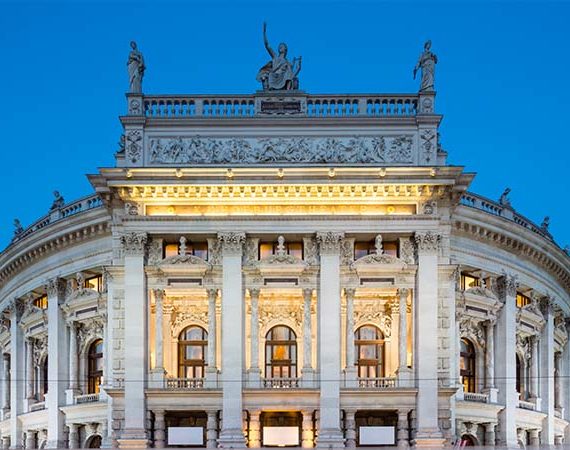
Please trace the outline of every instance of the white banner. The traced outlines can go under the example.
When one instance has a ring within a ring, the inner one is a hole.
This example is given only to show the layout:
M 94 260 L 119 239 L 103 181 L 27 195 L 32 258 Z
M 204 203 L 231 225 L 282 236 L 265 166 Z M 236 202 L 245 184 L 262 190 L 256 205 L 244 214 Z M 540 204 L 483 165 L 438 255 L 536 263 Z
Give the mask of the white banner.
M 299 446 L 299 427 L 263 427 L 263 446 Z
M 359 445 L 395 445 L 395 427 L 391 426 L 359 426 Z
M 204 445 L 203 438 L 203 427 L 168 427 L 168 445 Z

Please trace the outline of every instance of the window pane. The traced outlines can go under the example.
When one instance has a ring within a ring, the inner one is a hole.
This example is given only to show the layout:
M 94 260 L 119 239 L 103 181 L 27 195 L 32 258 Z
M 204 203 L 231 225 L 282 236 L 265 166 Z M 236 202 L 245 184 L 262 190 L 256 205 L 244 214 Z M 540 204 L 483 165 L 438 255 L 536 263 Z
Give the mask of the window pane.
M 259 247 L 259 255 L 260 259 L 262 259 L 271 256 L 273 253 L 273 243 L 261 243 Z
M 384 253 L 392 256 L 397 257 L 398 251 L 398 244 L 395 242 L 385 242 L 384 241 L 383 246 Z
M 303 247 L 301 242 L 293 242 L 288 244 L 288 253 L 293 256 L 297 258 L 302 259 L 303 257 Z
M 167 244 L 165 247 L 165 258 L 178 255 L 178 244 Z

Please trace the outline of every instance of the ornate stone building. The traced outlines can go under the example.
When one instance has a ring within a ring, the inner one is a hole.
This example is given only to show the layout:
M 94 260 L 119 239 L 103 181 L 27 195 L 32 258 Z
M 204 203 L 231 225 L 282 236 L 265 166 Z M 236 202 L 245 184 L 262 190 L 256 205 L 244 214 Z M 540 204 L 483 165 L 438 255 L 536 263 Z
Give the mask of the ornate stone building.
M 129 72 L 136 82 L 127 96 L 127 114 L 121 117 L 125 135 L 114 166 L 89 176 L 95 194 L 67 204 L 58 193 L 50 213 L 25 229 L 18 224 L 13 242 L 0 254 L 1 365 L 0 370 L 1 436 L 3 448 L 221 446 L 297 445 L 306 448 L 394 444 L 400 447 L 450 444 L 460 438 L 472 444 L 532 445 L 568 442 L 570 410 L 568 324 L 570 313 L 570 257 L 554 243 L 546 224 L 539 227 L 511 208 L 506 192 L 498 203 L 467 191 L 474 175 L 446 162 L 446 152 L 440 147 L 432 77 L 417 95 L 311 95 L 292 89 L 260 91 L 254 95 L 147 95 L 140 92 L 144 65 L 135 44 Z M 282 85 L 296 88 L 298 71 L 289 68 Z M 271 69 L 269 63 L 261 72 L 268 87 Z

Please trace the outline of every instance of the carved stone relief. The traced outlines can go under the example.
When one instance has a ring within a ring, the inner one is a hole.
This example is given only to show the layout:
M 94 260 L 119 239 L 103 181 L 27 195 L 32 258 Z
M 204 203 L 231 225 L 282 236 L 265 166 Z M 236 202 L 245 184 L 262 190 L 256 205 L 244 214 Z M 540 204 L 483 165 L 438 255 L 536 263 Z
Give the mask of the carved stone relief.
M 134 164 L 138 162 L 142 156 L 142 132 L 139 130 L 129 130 L 126 135 L 126 156 L 129 161 Z
M 259 319 L 262 328 L 266 328 L 268 324 L 274 321 L 290 320 L 300 329 L 302 322 L 302 309 L 300 305 L 294 303 L 286 304 L 278 304 L 271 302 L 260 302 Z
M 379 327 L 385 337 L 391 337 L 391 332 L 392 320 L 391 316 L 387 314 L 379 308 L 378 304 L 374 302 L 367 302 L 359 301 L 354 303 L 354 320 L 356 325 L 367 322 L 372 323 Z

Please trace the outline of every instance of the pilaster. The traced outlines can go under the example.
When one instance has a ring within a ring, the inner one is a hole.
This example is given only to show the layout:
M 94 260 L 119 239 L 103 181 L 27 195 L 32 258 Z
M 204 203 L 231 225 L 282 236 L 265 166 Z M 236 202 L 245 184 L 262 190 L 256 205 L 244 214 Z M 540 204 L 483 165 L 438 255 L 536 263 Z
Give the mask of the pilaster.
M 312 366 L 312 314 L 311 310 L 313 293 L 313 289 L 303 289 L 303 359 L 302 375 L 303 383 L 306 387 L 310 387 L 313 385 L 314 377 L 314 370 Z
M 541 445 L 554 445 L 555 423 L 555 418 L 554 413 L 555 409 L 554 386 L 554 321 L 553 310 L 554 304 L 550 298 L 546 297 L 541 300 L 541 307 L 545 320 L 545 324 L 542 330 L 539 344 L 540 348 L 540 387 L 542 412 L 546 414 L 543 423 L 541 434 Z
M 346 364 L 345 373 L 346 387 L 357 388 L 357 370 L 355 366 L 355 362 L 354 323 L 354 298 L 356 290 L 353 288 L 345 288 L 346 308 Z
M 208 358 L 206 370 L 206 387 L 217 387 L 217 381 L 218 371 L 216 362 L 217 346 L 217 341 L 216 336 L 217 332 L 216 309 L 216 302 L 218 295 L 218 289 L 212 288 L 207 289 L 208 303 Z
M 166 373 L 164 367 L 164 332 L 163 328 L 164 320 L 164 315 L 163 308 L 165 293 L 164 289 L 153 289 L 152 294 L 154 298 L 155 306 L 155 329 L 154 333 L 155 343 L 155 363 L 151 373 L 151 380 L 152 386 L 156 388 L 162 388 Z
M 259 386 L 261 375 L 261 371 L 259 365 L 259 303 L 260 289 L 256 288 L 251 288 L 249 291 L 251 304 L 250 341 L 250 367 L 248 373 L 248 380 L 251 386 Z
M 10 365 L 11 369 L 10 392 L 11 415 L 10 420 L 10 443 L 12 449 L 21 449 L 23 441 L 22 425 L 18 416 L 23 413 L 24 397 L 24 383 L 21 381 L 25 379 L 24 338 L 22 329 L 19 323 L 23 313 L 24 303 L 19 299 L 13 299 L 9 307 L 10 315 L 11 357 Z
M 398 364 L 397 375 L 400 387 L 408 386 L 412 377 L 412 372 L 407 364 L 407 349 L 408 337 L 407 308 L 408 298 L 410 290 L 406 288 L 401 288 L 398 290 L 399 300 L 398 306 L 399 310 L 398 318 L 399 320 L 398 334 Z

